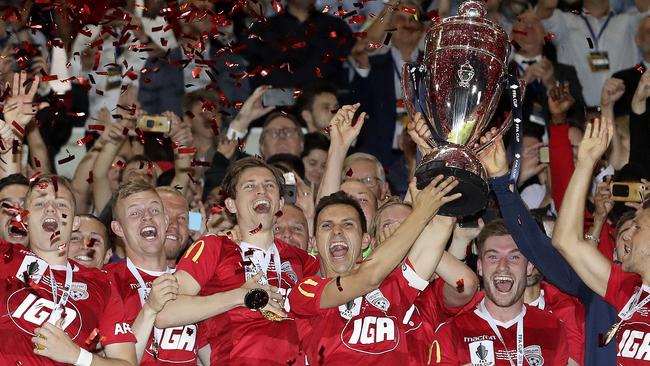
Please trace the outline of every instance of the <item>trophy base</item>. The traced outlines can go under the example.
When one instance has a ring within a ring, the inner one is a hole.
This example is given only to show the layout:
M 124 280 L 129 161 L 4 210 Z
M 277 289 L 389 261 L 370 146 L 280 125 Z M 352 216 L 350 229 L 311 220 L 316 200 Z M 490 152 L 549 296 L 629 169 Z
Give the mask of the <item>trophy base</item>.
M 448 166 L 444 160 L 431 160 L 425 161 L 417 167 L 415 174 L 417 181 L 417 188 L 422 189 L 428 185 L 436 176 L 441 175 L 445 177 L 453 176 L 457 179 L 459 183 L 449 194 L 461 193 L 462 197 L 446 204 L 441 207 L 438 212 L 439 215 L 455 217 L 468 216 L 474 215 L 485 208 L 488 200 L 489 186 L 485 179 L 469 170 Z

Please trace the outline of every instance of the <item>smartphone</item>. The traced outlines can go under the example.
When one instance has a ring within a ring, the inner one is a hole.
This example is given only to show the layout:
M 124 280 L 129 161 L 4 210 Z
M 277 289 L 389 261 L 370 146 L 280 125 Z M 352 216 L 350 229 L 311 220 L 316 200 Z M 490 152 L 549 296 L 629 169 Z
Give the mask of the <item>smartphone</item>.
M 275 88 L 266 90 L 262 96 L 262 103 L 264 107 L 277 106 L 293 106 L 295 103 L 295 96 L 294 98 L 295 89 L 291 88 Z
M 295 204 L 297 196 L 297 192 L 296 181 L 295 176 L 293 172 L 283 173 L 285 183 L 283 184 L 284 192 L 283 196 L 285 203 Z
M 144 132 L 169 133 L 171 130 L 171 121 L 167 117 L 160 115 L 143 115 L 138 118 L 136 125 L 137 128 Z
M 628 202 L 644 202 L 647 187 L 643 184 L 639 182 L 613 182 L 610 184 L 610 188 L 613 201 Z
M 549 148 L 548 146 L 543 146 L 539 148 L 539 162 L 543 164 L 546 163 L 550 163 L 550 159 Z
M 202 218 L 202 214 L 198 212 L 189 212 L 188 219 L 188 229 L 192 231 L 200 231 L 201 229 L 203 219 Z

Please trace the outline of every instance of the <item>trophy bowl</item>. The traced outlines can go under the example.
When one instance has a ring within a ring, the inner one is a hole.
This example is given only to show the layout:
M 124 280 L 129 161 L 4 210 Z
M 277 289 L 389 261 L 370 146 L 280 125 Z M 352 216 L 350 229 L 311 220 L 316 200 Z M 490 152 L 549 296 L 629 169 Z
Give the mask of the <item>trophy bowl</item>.
M 423 189 L 436 175 L 455 176 L 459 182 L 453 193 L 462 192 L 462 197 L 441 207 L 439 214 L 447 216 L 464 216 L 473 215 L 486 207 L 489 189 L 486 171 L 476 156 L 511 126 L 512 117 L 497 121 L 492 118 L 507 80 L 507 62 L 510 50 L 509 36 L 500 26 L 485 17 L 486 11 L 481 1 L 469 0 L 460 5 L 458 16 L 447 18 L 430 30 L 426 37 L 424 57 L 422 62 L 405 64 L 402 71 L 402 84 L 405 106 L 412 120 L 416 112 L 421 112 L 428 122 L 433 137 L 429 142 L 433 150 L 422 159 L 415 171 L 418 188 Z M 491 127 L 497 127 L 499 131 L 492 140 L 479 145 L 481 136 Z

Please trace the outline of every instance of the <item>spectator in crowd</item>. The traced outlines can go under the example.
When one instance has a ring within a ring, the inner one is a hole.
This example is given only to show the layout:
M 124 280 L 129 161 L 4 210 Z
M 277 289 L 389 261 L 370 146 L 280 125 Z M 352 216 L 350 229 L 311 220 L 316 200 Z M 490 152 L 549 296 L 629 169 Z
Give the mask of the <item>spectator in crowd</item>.
M 161 329 L 153 328 L 156 316 L 168 302 L 176 298 L 179 290 L 177 279 L 171 274 L 166 253 L 166 232 L 169 221 L 169 216 L 157 191 L 150 185 L 143 181 L 135 180 L 122 185 L 115 196 L 112 206 L 114 220 L 111 224 L 112 231 L 124 241 L 126 249 L 126 260 L 109 265 L 105 268 L 118 286 L 119 293 L 124 303 L 127 318 L 137 339 L 136 352 L 139 364 L 158 362 L 189 365 L 196 363 L 197 341 L 198 334 L 196 326 L 192 324 L 179 327 Z
M 634 66 L 617 72 L 611 77 L 622 81 L 623 85 L 617 85 L 616 91 L 622 89 L 623 94 L 616 102 L 615 108 L 616 116 L 625 115 L 630 114 L 630 106 L 632 102 L 632 98 L 637 87 L 642 74 L 647 70 L 650 65 L 650 18 L 646 16 L 641 20 L 636 33 L 635 42 L 641 54 L 641 59 L 639 63 Z
M 347 83 L 341 60 L 348 56 L 354 41 L 351 30 L 340 18 L 314 10 L 314 0 L 288 0 L 285 9 L 267 20 L 254 23 L 243 45 L 242 55 L 249 61 L 249 73 L 255 77 L 252 81 L 254 85 L 269 84 L 276 88 L 302 88 L 321 80 L 333 83 L 339 88 L 345 87 Z
M 79 214 L 79 227 L 72 232 L 69 245 L 68 257 L 85 266 L 91 268 L 102 269 L 109 261 L 113 253 L 113 246 L 110 240 L 106 226 L 96 216 L 89 214 Z
M 608 0 L 585 0 L 583 4 L 583 11 L 574 13 L 561 11 L 557 8 L 558 0 L 543 0 L 537 3 L 536 13 L 542 20 L 546 31 L 552 34 L 553 44 L 557 46 L 558 61 L 565 64 L 574 65 L 583 89 L 585 104 L 590 107 L 599 106 L 601 88 L 606 79 L 616 72 L 633 66 L 638 62 L 639 55 L 635 43 L 635 37 L 640 21 L 647 11 L 650 4 L 645 0 L 635 2 L 640 13 L 630 13 L 614 14 L 611 10 Z
M 68 259 L 69 242 L 73 229 L 79 225 L 79 220 L 75 213 L 75 202 L 69 182 L 62 176 L 42 175 L 32 182 L 25 198 L 25 208 L 31 213 L 26 216 L 25 223 L 30 229 L 28 233 L 30 251 L 21 245 L 1 241 L 0 246 L 5 259 L 1 274 L 7 280 L 2 293 L 3 300 L 8 306 L 3 308 L 2 318 L 13 320 L 2 323 L 2 332 L 8 335 L 0 353 L 2 364 L 24 363 L 53 365 L 62 363 L 88 365 L 102 362 L 120 365 L 135 365 L 134 337 L 126 320 L 123 304 L 107 274 L 96 269 L 83 267 Z M 92 353 L 101 340 L 103 355 Z M 38 312 L 42 315 L 34 318 L 33 312 Z M 76 283 L 79 287 L 70 287 Z
M 370 225 L 374 219 L 378 206 L 377 200 L 374 194 L 369 187 L 362 183 L 357 181 L 347 181 L 340 184 L 340 189 L 355 199 L 361 206 L 365 216 L 367 225 Z
M 309 245 L 310 234 L 309 225 L 304 213 L 300 208 L 294 205 L 285 203 L 282 211 L 282 215 L 278 217 L 277 221 L 274 226 L 274 236 L 284 242 L 295 246 L 303 250 L 307 251 L 311 245 Z
M 395 232 L 367 260 L 359 262 L 362 257 L 362 242 L 370 240 L 361 208 L 355 200 L 340 191 L 322 199 L 316 209 L 315 226 L 315 239 L 321 263 L 321 276 L 307 277 L 297 284 L 288 296 L 289 310 L 295 315 L 299 333 L 309 362 L 335 363 L 343 361 L 359 364 L 373 364 L 377 362 L 396 364 L 409 361 L 408 346 L 405 340 L 405 329 L 397 322 L 404 317 L 420 291 L 424 290 L 441 257 L 453 227 L 453 219 L 435 215 L 440 205 L 458 198 L 460 194 L 448 195 L 457 184 L 453 178 L 438 176 L 421 192 L 415 192 L 415 180 L 411 185 L 414 202 L 413 212 Z
M 293 115 L 285 113 L 277 112 L 269 115 L 266 119 L 259 140 L 260 152 L 263 157 L 268 158 L 276 154 L 285 153 L 300 157 L 302 153 L 304 144 L 304 136 L 299 122 Z
M 479 253 L 478 274 L 482 276 L 485 297 L 479 304 L 476 310 L 459 315 L 441 326 L 436 333 L 431 350 L 431 363 L 444 365 L 475 364 L 485 362 L 497 365 L 504 365 L 522 363 L 525 358 L 530 363 L 547 363 L 555 365 L 566 365 L 569 359 L 565 326 L 556 316 L 533 307 L 524 305 L 524 294 L 528 276 L 532 270 L 532 265 L 520 251 L 505 225 L 502 221 L 495 221 L 486 225 L 477 239 Z
M 390 197 L 390 192 L 385 173 L 384 168 L 375 156 L 365 153 L 358 152 L 348 156 L 345 160 L 343 165 L 344 181 L 357 181 L 362 183 L 368 187 L 373 193 L 377 200 L 378 204 L 383 202 Z
M 337 97 L 337 89 L 331 85 L 322 83 L 317 83 L 303 90 L 296 103 L 296 113 L 305 123 L 309 133 L 322 133 L 327 127 L 331 119 L 339 108 L 339 103 Z
M 188 203 L 184 196 L 175 188 L 167 186 L 156 187 L 156 190 L 161 200 L 168 219 L 168 224 L 164 242 L 164 250 L 168 268 L 174 268 L 182 252 L 186 249 L 189 244 L 189 208 Z
M 0 179 L 0 202 L 2 213 L 0 216 L 0 238 L 5 241 L 26 246 L 28 243 L 28 234 L 24 227 L 16 223 L 16 216 L 21 214 L 24 207 L 25 196 L 28 190 L 29 180 L 21 174 L 13 174 Z
M 327 153 L 330 143 L 327 137 L 318 131 L 313 133 L 309 133 L 304 136 L 304 146 L 302 156 L 303 165 L 305 169 L 305 177 L 306 183 L 313 184 L 317 190 L 320 184 L 324 174 L 327 160 Z

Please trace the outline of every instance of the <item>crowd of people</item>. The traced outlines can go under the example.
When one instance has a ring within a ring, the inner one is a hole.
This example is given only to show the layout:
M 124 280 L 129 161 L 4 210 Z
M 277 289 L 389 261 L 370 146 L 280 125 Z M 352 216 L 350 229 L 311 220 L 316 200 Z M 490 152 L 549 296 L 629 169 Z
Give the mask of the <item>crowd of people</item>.
M 451 217 L 438 214 L 441 207 L 463 198 L 456 177 L 438 175 L 422 188 L 414 175 L 420 159 L 435 151 L 430 120 L 407 112 L 401 85 L 403 64 L 422 60 L 427 31 L 455 15 L 461 0 L 344 1 L 320 0 L 125 0 L 0 0 L 0 250 L 1 258 L 0 363 L 4 365 L 458 365 L 650 365 L 650 181 L 650 71 L 650 0 L 486 0 L 486 18 L 505 29 L 511 40 L 507 72 L 523 81 L 523 147 L 518 178 L 510 174 L 515 139 L 490 128 L 477 142 L 494 141 L 477 155 L 489 178 L 488 206 L 475 216 Z M 504 120 L 511 112 L 505 92 L 492 118 Z

